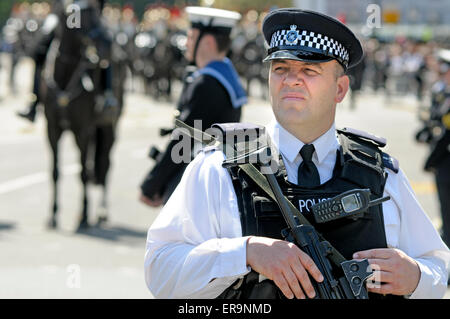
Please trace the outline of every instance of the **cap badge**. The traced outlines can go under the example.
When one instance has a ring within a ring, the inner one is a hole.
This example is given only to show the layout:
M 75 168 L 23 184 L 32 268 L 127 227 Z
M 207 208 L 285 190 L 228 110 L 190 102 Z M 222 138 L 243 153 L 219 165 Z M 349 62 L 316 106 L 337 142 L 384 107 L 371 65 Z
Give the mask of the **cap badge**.
M 290 27 L 290 31 L 287 32 L 286 37 L 286 42 L 291 45 L 296 45 L 299 35 L 297 30 L 297 26 L 295 25 L 291 25 Z

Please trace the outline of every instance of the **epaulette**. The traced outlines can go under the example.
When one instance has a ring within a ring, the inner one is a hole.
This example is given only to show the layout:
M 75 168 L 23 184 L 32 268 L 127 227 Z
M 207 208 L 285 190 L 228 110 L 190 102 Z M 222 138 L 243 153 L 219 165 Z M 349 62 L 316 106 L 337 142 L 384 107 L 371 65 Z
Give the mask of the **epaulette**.
M 265 136 L 265 128 L 266 127 L 250 123 L 242 123 L 238 122 L 236 123 L 221 123 L 213 124 L 212 128 L 220 131 L 220 137 L 222 143 L 232 145 L 236 152 L 234 156 L 239 156 L 248 152 L 256 149 L 260 146 L 261 142 L 260 138 Z
M 224 137 L 229 136 L 249 136 L 249 133 L 255 133 L 253 137 L 257 138 L 262 135 L 265 131 L 265 127 L 251 123 L 244 123 L 238 122 L 234 123 L 217 123 L 212 125 L 212 128 L 216 128 L 220 130 Z
M 266 127 L 250 123 L 241 123 L 221 123 L 212 125 L 212 129 L 219 129 L 222 140 L 222 143 L 229 146 L 225 153 L 226 159 L 223 163 L 223 167 L 235 166 L 235 164 L 241 163 L 251 156 L 260 156 L 258 152 L 264 148 L 267 144 L 267 136 L 265 133 L 265 128 Z
M 348 179 L 356 181 L 360 179 L 360 175 L 355 175 L 353 171 L 353 163 L 370 168 L 370 169 L 375 176 L 380 176 L 384 174 L 383 168 L 382 157 L 380 147 L 385 146 L 385 141 L 368 133 L 353 129 L 346 128 L 342 129 L 338 129 L 337 131 L 340 147 L 340 163 L 343 167 L 343 173 Z M 350 169 L 344 169 L 347 165 Z
M 385 138 L 381 137 L 359 130 L 351 128 L 345 128 L 341 129 L 337 129 L 338 133 L 342 134 L 353 140 L 365 141 L 365 145 L 371 145 L 377 148 L 382 148 L 386 146 L 387 142 Z M 378 159 L 377 161 L 382 167 L 387 168 L 398 174 L 399 169 L 399 164 L 398 160 L 390 155 L 379 150 L 375 152 L 371 151 L 366 148 L 362 147 L 362 145 L 358 146 L 354 145 L 347 145 L 343 148 L 348 148 L 354 155 L 356 150 L 362 151 L 364 155 L 371 155 L 372 158 L 375 159 L 381 155 L 381 160 Z M 376 156 L 376 153 L 381 154 Z
M 343 134 L 351 138 L 357 138 L 372 142 L 373 143 L 378 147 L 382 148 L 385 147 L 387 142 L 385 138 L 381 137 L 360 130 L 344 127 L 346 128 L 341 129 L 337 129 L 338 132 Z
M 389 169 L 396 173 L 396 175 L 399 171 L 399 163 L 397 159 L 393 157 L 392 158 L 389 154 L 382 152 L 382 159 L 384 167 Z

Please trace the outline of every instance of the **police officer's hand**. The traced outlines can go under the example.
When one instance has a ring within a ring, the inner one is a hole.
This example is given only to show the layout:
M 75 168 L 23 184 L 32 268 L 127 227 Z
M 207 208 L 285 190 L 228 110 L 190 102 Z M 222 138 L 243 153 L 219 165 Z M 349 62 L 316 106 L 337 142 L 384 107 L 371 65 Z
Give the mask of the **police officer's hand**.
M 158 207 L 162 205 L 163 203 L 162 198 L 158 196 L 155 196 L 151 199 L 147 197 L 141 193 L 140 196 L 139 200 L 143 203 L 151 207 Z
M 353 256 L 354 259 L 362 259 L 367 258 L 369 262 L 374 270 L 374 275 L 368 280 L 367 285 L 368 291 L 381 294 L 408 295 L 414 292 L 420 279 L 420 269 L 416 261 L 407 255 L 402 251 L 398 249 L 388 248 L 383 249 L 373 249 L 364 251 L 356 252 Z M 369 283 L 373 278 L 376 283 Z
M 308 273 L 318 282 L 324 281 L 322 275 L 317 267 L 311 258 L 294 244 L 286 241 L 263 237 L 250 236 L 247 242 L 247 264 L 255 271 L 274 281 L 274 282 L 280 289 L 287 298 L 292 299 L 294 296 L 301 299 L 305 298 L 304 291 L 308 297 L 312 298 L 316 295 L 310 280 Z

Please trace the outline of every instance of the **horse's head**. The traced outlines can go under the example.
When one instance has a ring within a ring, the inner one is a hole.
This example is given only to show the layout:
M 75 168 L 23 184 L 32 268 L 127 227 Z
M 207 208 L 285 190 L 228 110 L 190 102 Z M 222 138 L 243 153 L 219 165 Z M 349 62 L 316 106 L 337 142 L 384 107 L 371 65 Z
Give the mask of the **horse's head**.
M 107 59 L 109 52 L 110 40 L 105 28 L 101 20 L 101 9 L 103 0 L 64 0 L 65 5 L 62 14 L 63 27 L 66 34 L 73 46 L 74 50 L 79 49 L 82 55 L 84 55 L 90 60 L 95 63 L 95 59 Z

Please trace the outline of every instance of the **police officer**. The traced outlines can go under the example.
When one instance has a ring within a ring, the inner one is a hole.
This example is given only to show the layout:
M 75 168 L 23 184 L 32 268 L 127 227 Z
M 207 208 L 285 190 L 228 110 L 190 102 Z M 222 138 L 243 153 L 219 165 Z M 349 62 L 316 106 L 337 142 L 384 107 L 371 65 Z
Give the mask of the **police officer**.
M 230 44 L 230 34 L 233 27 L 240 18 L 240 13 L 212 8 L 198 7 L 186 7 L 191 27 L 188 31 L 186 58 L 198 68 L 186 77 L 183 89 L 177 106 L 176 117 L 189 125 L 193 126 L 195 120 L 201 120 L 203 130 L 215 123 L 222 122 L 239 122 L 241 115 L 241 106 L 247 102 L 247 98 L 238 76 L 230 60 L 226 57 Z M 158 155 L 156 164 L 146 177 L 141 186 L 141 201 L 151 206 L 158 206 L 166 201 L 177 185 L 187 165 L 172 160 L 172 148 L 179 140 L 173 139 L 169 143 L 165 151 Z
M 33 85 L 32 100 L 29 106 L 25 110 L 17 112 L 17 115 L 30 121 L 34 122 L 38 106 L 41 101 L 40 97 L 41 75 L 45 62 L 48 51 L 55 35 L 55 30 L 57 27 L 59 22 L 59 18 L 64 10 L 62 1 L 54 1 L 52 5 L 52 12 L 46 17 L 42 26 L 34 40 L 35 42 L 32 48 L 31 56 L 34 61 L 35 65 L 33 81 Z
M 425 163 L 425 170 L 435 173 L 435 177 L 440 203 L 442 222 L 442 237 L 448 246 L 450 243 L 450 50 L 439 50 L 438 56 L 441 63 L 441 79 L 432 86 L 432 103 L 430 109 L 430 120 L 427 128 L 430 134 L 429 142 L 431 147 L 431 152 Z
M 46 18 L 41 29 L 36 37 L 32 50 L 31 56 L 34 61 L 35 65 L 33 81 L 33 87 L 32 100 L 29 106 L 24 110 L 17 112 L 17 115 L 34 123 L 37 112 L 37 108 L 41 100 L 41 96 L 40 92 L 41 88 L 41 75 L 47 56 L 48 51 L 52 42 L 55 37 L 56 28 L 61 24 L 60 17 L 64 16 L 65 6 L 71 4 L 83 6 L 91 6 L 98 9 L 99 16 L 101 13 L 102 8 L 103 10 L 105 0 L 81 0 L 67 4 L 61 0 L 55 0 L 52 4 L 52 12 Z M 116 102 L 111 93 L 111 67 L 102 69 L 101 75 L 101 86 L 100 91 L 105 94 L 101 96 L 102 102 L 106 108 L 116 103 Z M 105 39 L 97 38 L 100 41 Z M 106 39 L 107 36 L 101 36 Z
M 344 72 L 360 60 L 363 53 L 359 41 L 347 27 L 335 19 L 315 12 L 296 9 L 279 9 L 267 14 L 262 29 L 269 48 L 265 61 L 270 63 L 269 90 L 271 104 L 276 120 L 266 128 L 276 150 L 281 155 L 277 179 L 283 192 L 292 203 L 346 259 L 368 259 L 376 270 L 377 279 L 381 284 L 367 287 L 372 296 L 395 295 L 416 298 L 441 298 L 445 293 L 449 252 L 414 196 L 410 184 L 394 159 L 380 150 L 386 143 L 383 139 L 356 130 L 335 130 L 335 105 L 343 100 L 349 88 L 349 80 Z M 242 170 L 223 168 L 224 153 L 208 146 L 189 164 L 179 185 L 148 231 L 145 261 L 145 275 L 147 286 L 156 298 L 204 298 L 227 297 L 232 290 L 241 290 L 241 298 L 263 297 L 311 298 L 315 296 L 312 281 L 322 282 L 324 276 L 308 255 L 295 245 L 281 239 L 280 232 L 286 226 L 276 206 Z M 319 225 L 312 219 L 306 203 L 317 202 L 353 188 L 369 188 L 375 197 L 390 196 L 391 200 L 372 207 L 364 214 L 364 218 L 340 220 Z M 274 286 L 273 294 L 263 294 L 262 289 L 268 287 L 262 283 Z
M 348 70 L 347 75 L 349 76 L 350 82 L 351 93 L 350 98 L 350 109 L 352 110 L 356 109 L 357 103 L 357 97 L 361 91 L 366 67 L 366 57 L 363 57 L 360 62 Z

